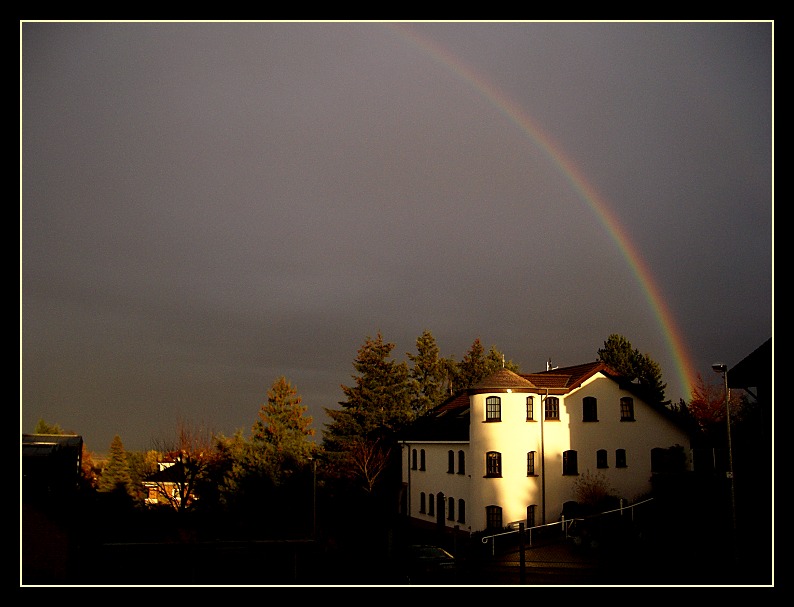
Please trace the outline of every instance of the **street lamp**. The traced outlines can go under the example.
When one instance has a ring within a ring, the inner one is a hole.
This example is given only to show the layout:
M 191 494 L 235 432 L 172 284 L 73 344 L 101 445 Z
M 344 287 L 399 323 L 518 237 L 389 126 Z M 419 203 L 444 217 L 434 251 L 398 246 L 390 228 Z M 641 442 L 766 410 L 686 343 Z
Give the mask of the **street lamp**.
M 316 537 L 316 481 L 317 459 L 312 456 L 307 457 L 312 464 L 312 539 L 315 541 Z
M 730 394 L 728 384 L 728 374 L 727 365 L 720 363 L 714 363 L 711 368 L 716 372 L 722 374 L 724 382 L 725 403 L 726 411 L 727 438 L 729 469 L 727 475 L 730 480 L 731 500 L 732 529 L 734 536 L 733 540 L 735 544 L 736 520 L 735 491 L 731 434 L 730 398 Z M 735 554 L 735 545 L 734 547 L 734 556 Z

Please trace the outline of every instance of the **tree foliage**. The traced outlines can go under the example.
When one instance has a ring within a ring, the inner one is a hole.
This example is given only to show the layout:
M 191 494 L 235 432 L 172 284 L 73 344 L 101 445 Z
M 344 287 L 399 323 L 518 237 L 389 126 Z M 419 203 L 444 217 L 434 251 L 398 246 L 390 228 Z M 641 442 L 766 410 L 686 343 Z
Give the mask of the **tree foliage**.
M 414 392 L 412 408 L 416 416 L 420 416 L 441 403 L 446 398 L 450 381 L 449 364 L 440 354 L 439 348 L 433 335 L 429 330 L 425 330 L 416 340 L 416 354 L 405 353 L 412 364 L 409 373 L 409 377 L 413 384 L 412 388 Z
M 134 495 L 129 467 L 123 444 L 119 435 L 115 435 L 110 446 L 110 452 L 108 461 L 102 472 L 99 482 L 98 490 L 102 493 L 110 493 L 122 498 L 130 498 Z
M 628 381 L 637 383 L 644 393 L 645 398 L 652 403 L 664 403 L 666 385 L 662 380 L 661 367 L 649 355 L 643 354 L 637 349 L 632 347 L 631 343 L 624 337 L 618 334 L 611 334 L 604 343 L 604 347 L 598 350 L 598 359 L 602 361 Z
M 698 429 L 706 435 L 710 434 L 717 437 L 725 437 L 724 429 L 726 422 L 727 414 L 724 383 L 720 381 L 709 383 L 698 373 L 693 387 L 690 401 L 686 407 L 687 411 L 696 424 Z M 736 423 L 740 421 L 744 412 L 748 410 L 746 399 L 740 395 L 740 391 L 729 391 L 729 398 L 732 422 Z
M 506 361 L 503 353 L 492 345 L 486 353 L 480 338 L 476 338 L 457 367 L 456 380 L 457 378 L 456 392 L 469 389 L 486 377 L 504 367 L 515 372 L 519 372 L 519 367 L 512 361 Z
M 388 458 L 399 431 L 417 417 L 413 398 L 416 393 L 411 380 L 407 363 L 394 361 L 391 354 L 395 344 L 384 341 L 380 331 L 375 338 L 368 336 L 358 352 L 353 364 L 355 372 L 353 386 L 340 386 L 348 400 L 340 403 L 341 409 L 325 409 L 331 421 L 324 432 L 323 445 L 332 470 L 339 476 L 358 480 L 362 488 L 372 488 L 372 477 L 364 473 L 370 464 L 370 458 Z
M 68 434 L 57 423 L 53 424 L 47 422 L 43 419 L 41 417 L 38 421 L 34 431 L 35 434 L 48 434 L 61 435 Z
M 238 524 L 258 525 L 258 533 L 269 535 L 288 532 L 290 521 L 305 514 L 302 508 L 307 501 L 304 494 L 309 485 L 312 458 L 318 457 L 318 448 L 310 438 L 316 433 L 311 426 L 313 419 L 305 414 L 307 410 L 297 390 L 286 377 L 282 376 L 274 381 L 267 393 L 266 402 L 261 405 L 256 421 L 252 424 L 250 438 L 246 438 L 242 430 L 238 430 L 232 437 L 217 435 L 215 440 L 216 456 L 212 469 L 206 476 L 212 480 L 212 485 L 202 492 L 202 502 L 210 489 L 214 490 L 213 503 L 233 516 Z M 280 521 L 276 526 L 270 525 L 268 521 Z
M 279 469 L 291 462 L 303 462 L 312 455 L 314 445 L 309 440 L 316 432 L 311 426 L 313 418 L 305 415 L 308 409 L 302 405 L 302 399 L 298 394 L 297 389 L 282 375 L 272 385 L 267 394 L 267 401 L 261 407 L 258 414 L 259 418 L 252 427 L 252 443 L 265 451 Z

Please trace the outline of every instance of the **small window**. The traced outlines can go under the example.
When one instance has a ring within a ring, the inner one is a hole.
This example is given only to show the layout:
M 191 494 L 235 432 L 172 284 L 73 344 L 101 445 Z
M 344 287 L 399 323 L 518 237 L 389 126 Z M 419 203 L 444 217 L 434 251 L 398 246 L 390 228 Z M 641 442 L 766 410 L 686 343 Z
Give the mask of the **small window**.
M 454 451 L 449 449 L 448 454 L 448 466 L 447 473 L 451 474 L 454 473 L 454 464 L 455 458 Z
M 425 472 L 426 468 L 426 453 L 424 449 L 421 449 L 420 454 L 420 470 Z
M 534 396 L 527 396 L 526 401 L 526 421 L 534 421 Z
M 428 515 L 430 516 L 434 516 L 435 514 L 435 497 L 433 494 L 429 494 L 428 499 Z
M 597 457 L 596 468 L 608 468 L 607 456 L 607 452 L 604 448 L 597 451 Z
M 536 451 L 531 451 L 527 453 L 527 476 L 536 476 L 535 469 L 535 459 Z
M 453 521 L 455 520 L 455 501 L 453 497 L 449 497 L 447 501 L 447 516 L 448 520 Z
M 502 474 L 501 469 L 501 453 L 497 452 L 488 452 L 486 455 L 486 477 L 501 477 Z
M 556 397 L 547 397 L 545 400 L 545 420 L 559 420 L 559 399 Z
M 421 513 L 425 513 L 426 511 L 426 495 L 423 491 L 420 494 L 420 501 L 419 512 Z
M 627 467 L 626 450 L 624 449 L 617 449 L 616 452 L 615 462 L 616 468 L 623 468 Z
M 536 517 L 537 505 L 529 505 L 527 508 L 527 513 L 526 524 L 527 528 L 536 526 Z
M 465 501 L 462 499 L 458 499 L 458 523 L 466 523 L 465 516 Z
M 486 520 L 487 528 L 491 530 L 501 530 L 503 526 L 502 519 L 502 508 L 494 505 L 490 505 L 486 507 Z
M 458 450 L 458 471 L 457 473 L 462 475 L 465 474 L 465 454 L 463 450 Z
M 634 421 L 634 405 L 633 398 L 629 397 L 622 397 L 620 400 L 621 417 L 621 421 Z
M 574 450 L 563 451 L 563 475 L 577 475 L 578 473 L 577 452 Z
M 501 421 L 501 401 L 500 397 L 492 396 L 486 398 L 486 421 L 492 422 Z
M 594 397 L 585 397 L 583 400 L 583 422 L 594 422 L 598 421 L 597 412 L 597 399 Z
M 417 450 L 413 448 L 412 453 L 412 463 L 411 468 L 414 470 L 418 469 L 417 468 Z

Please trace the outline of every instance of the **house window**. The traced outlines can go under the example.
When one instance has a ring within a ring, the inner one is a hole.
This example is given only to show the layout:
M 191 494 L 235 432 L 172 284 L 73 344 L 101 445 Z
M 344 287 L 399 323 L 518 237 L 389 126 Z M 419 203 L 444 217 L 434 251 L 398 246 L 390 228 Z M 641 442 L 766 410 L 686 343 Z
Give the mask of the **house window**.
M 651 469 L 652 473 L 655 473 L 664 471 L 665 465 L 664 459 L 665 454 L 664 449 L 660 448 L 653 448 L 651 451 Z
M 594 422 L 598 421 L 597 414 L 597 399 L 594 397 L 585 397 L 583 400 L 583 422 Z
M 577 454 L 578 453 L 574 450 L 563 451 L 563 475 L 577 475 L 578 473 Z
M 605 449 L 597 450 L 597 463 L 596 461 L 597 468 L 608 468 L 607 456 L 607 452 Z
M 465 523 L 465 501 L 462 499 L 458 499 L 458 523 Z
M 528 528 L 536 526 L 536 517 L 537 505 L 529 505 L 527 508 L 527 513 L 526 524 Z
M 453 497 L 449 497 L 447 501 L 447 511 L 448 509 L 447 516 L 448 520 L 455 521 L 455 501 Z
M 454 473 L 454 451 L 449 449 L 448 454 L 448 468 L 447 472 L 451 474 Z
M 424 492 L 420 492 L 420 501 L 419 512 L 421 513 L 425 513 L 426 511 L 426 496 Z
M 634 405 L 633 398 L 629 397 L 623 397 L 620 399 L 621 421 L 634 421 Z
M 412 453 L 412 461 L 411 468 L 414 470 L 418 469 L 417 468 L 417 450 L 413 448 Z
M 503 526 L 502 521 L 502 508 L 494 505 L 486 506 L 486 523 L 488 529 L 493 530 L 502 529 Z
M 420 470 L 425 472 L 426 468 L 426 453 L 424 449 L 421 449 L 420 454 Z
M 527 476 L 536 476 L 535 469 L 535 459 L 536 451 L 531 451 L 527 453 Z
M 433 494 L 429 494 L 428 499 L 428 515 L 430 516 L 434 516 L 435 514 L 435 498 Z
M 627 467 L 626 450 L 624 449 L 617 449 L 615 457 L 615 464 L 617 468 L 623 468 Z
M 458 474 L 465 475 L 465 454 L 463 450 L 458 450 Z
M 486 477 L 501 477 L 501 453 L 497 452 L 488 452 L 486 455 Z
M 501 401 L 500 397 L 492 396 L 486 398 L 486 421 L 493 422 L 497 421 L 501 421 Z
M 559 420 L 559 399 L 556 397 L 547 397 L 545 400 L 545 420 Z
M 534 396 L 527 396 L 526 401 L 526 421 L 534 421 Z

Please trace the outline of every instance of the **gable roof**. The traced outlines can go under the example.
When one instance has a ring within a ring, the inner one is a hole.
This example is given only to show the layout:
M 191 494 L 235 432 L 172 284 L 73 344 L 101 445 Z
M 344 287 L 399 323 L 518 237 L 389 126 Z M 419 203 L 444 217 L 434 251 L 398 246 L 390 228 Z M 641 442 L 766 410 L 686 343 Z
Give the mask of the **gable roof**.
M 539 388 L 553 390 L 557 393 L 565 393 L 580 387 L 588 379 L 599 372 L 617 381 L 621 376 L 601 361 L 589 363 L 522 375 L 526 379 Z
M 528 393 L 564 395 L 577 389 L 586 381 L 599 373 L 619 384 L 620 388 L 633 394 L 683 428 L 681 420 L 675 417 L 674 413 L 661 403 L 648 403 L 642 396 L 643 391 L 640 385 L 628 381 L 601 360 L 593 362 L 534 373 L 518 374 L 503 368 L 488 376 L 467 390 L 451 396 L 441 404 L 424 415 L 405 431 L 400 434 L 408 444 L 412 441 L 470 441 L 469 427 L 470 407 L 469 398 L 471 394 L 493 391 L 501 391 L 514 390 Z

